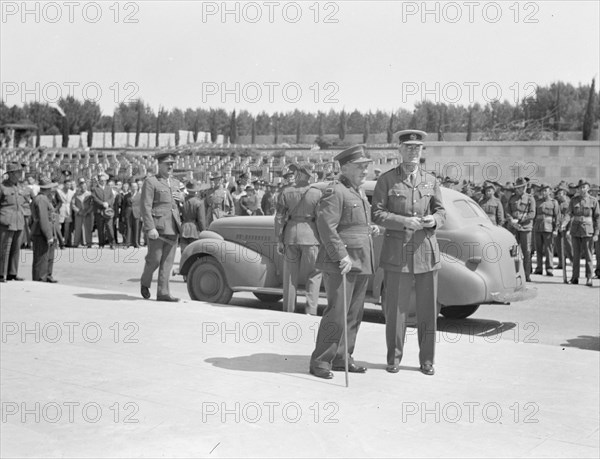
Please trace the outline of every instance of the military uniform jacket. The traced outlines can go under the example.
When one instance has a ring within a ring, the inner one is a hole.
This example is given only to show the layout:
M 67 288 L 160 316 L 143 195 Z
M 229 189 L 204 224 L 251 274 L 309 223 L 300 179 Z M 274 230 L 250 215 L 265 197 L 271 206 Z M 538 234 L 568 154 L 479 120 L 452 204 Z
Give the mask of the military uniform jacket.
M 221 188 L 217 188 L 208 196 L 207 200 L 207 204 L 211 211 L 219 217 L 219 218 L 226 215 L 231 213 L 231 209 L 235 206 L 234 205 L 233 199 L 230 194 L 226 189 Z
M 400 166 L 387 172 L 380 177 L 375 187 L 373 198 L 373 221 L 386 229 L 380 256 L 380 266 L 385 269 L 397 272 L 420 274 L 440 269 L 441 263 L 439 248 L 435 232 L 444 224 L 446 217 L 446 212 L 442 201 L 441 192 L 435 176 L 419 168 L 416 173 L 415 184 L 411 185 L 408 175 Z M 414 231 L 406 229 L 404 225 L 405 217 L 421 217 L 432 215 L 436 223 L 435 227 Z
M 198 239 L 200 232 L 206 229 L 206 224 L 205 205 L 204 201 L 197 197 L 193 196 L 186 200 L 183 207 L 181 234 L 182 238 Z
M 483 209 L 493 223 L 498 226 L 502 226 L 504 223 L 504 211 L 503 206 L 500 200 L 493 196 L 489 199 L 484 196 L 479 202 L 480 207 Z
M 570 232 L 571 236 L 580 237 L 591 237 L 599 234 L 600 218 L 600 213 L 598 201 L 593 197 L 589 195 L 584 197 L 577 195 L 571 199 L 569 206 L 568 212 L 571 222 L 571 228 Z
M 6 227 L 7 230 L 12 231 L 24 230 L 24 214 L 23 207 L 25 203 L 25 199 L 17 186 L 14 186 L 7 180 L 0 184 L 0 226 Z
M 54 237 L 54 222 L 53 220 L 54 208 L 46 195 L 39 193 L 34 199 L 32 205 L 32 227 L 31 232 L 32 236 L 43 236 L 48 240 Z
M 352 273 L 369 275 L 374 273 L 374 253 L 370 230 L 371 221 L 370 216 L 370 205 L 362 189 L 354 189 L 351 184 L 343 175 L 338 181 L 331 182 L 323 191 L 323 195 L 318 204 L 316 224 L 321 243 L 317 257 L 316 267 L 325 272 L 340 273 L 339 261 L 348 255 L 352 261 Z
M 176 235 L 180 233 L 181 223 L 179 211 L 177 203 L 173 197 L 173 192 L 179 192 L 180 182 L 173 178 L 169 179 L 157 176 L 150 176 L 143 183 L 140 203 L 141 207 L 141 214 L 145 231 L 156 229 L 160 235 Z
M 537 232 L 551 232 L 558 231 L 561 219 L 560 212 L 560 207 L 558 203 L 555 199 L 549 198 L 537 202 L 536 215 L 534 225 L 534 230 Z
M 559 205 L 560 217 L 559 227 L 559 231 L 563 231 L 563 228 L 567 230 L 570 219 L 568 212 L 570 203 L 570 199 L 566 195 L 562 201 L 558 200 L 557 201 Z
M 284 189 L 278 197 L 276 206 L 275 227 L 275 233 L 279 242 L 289 245 L 319 245 L 319 237 L 316 224 L 317 206 L 321 197 L 321 191 L 316 185 L 305 185 L 301 186 L 289 186 Z
M 535 215 L 536 206 L 534 198 L 525 192 L 521 197 L 515 194 L 509 199 L 507 206 L 507 215 L 511 216 L 517 226 L 509 225 L 514 229 L 521 231 L 531 231 L 533 228 L 533 222 Z

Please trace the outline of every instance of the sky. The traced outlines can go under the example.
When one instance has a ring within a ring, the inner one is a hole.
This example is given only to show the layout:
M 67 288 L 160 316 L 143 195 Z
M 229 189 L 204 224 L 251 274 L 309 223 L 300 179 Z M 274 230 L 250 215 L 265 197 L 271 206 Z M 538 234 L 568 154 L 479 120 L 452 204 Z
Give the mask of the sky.
M 1 98 L 10 105 L 33 101 L 54 103 L 58 97 L 70 95 L 99 102 L 104 114 L 112 114 L 116 104 L 141 98 L 152 107 L 247 109 L 250 113 L 301 110 L 412 110 L 414 103 L 423 100 L 467 105 L 497 99 L 514 103 L 534 92 L 536 86 L 558 81 L 587 85 L 600 71 L 600 1 L 489 2 L 485 1 L 445 2 L 382 1 L 294 2 L 278 1 L 248 2 L 154 1 L 118 2 L 88 2 L 84 1 L 42 2 L 1 1 L 2 15 L 0 26 L 0 66 Z

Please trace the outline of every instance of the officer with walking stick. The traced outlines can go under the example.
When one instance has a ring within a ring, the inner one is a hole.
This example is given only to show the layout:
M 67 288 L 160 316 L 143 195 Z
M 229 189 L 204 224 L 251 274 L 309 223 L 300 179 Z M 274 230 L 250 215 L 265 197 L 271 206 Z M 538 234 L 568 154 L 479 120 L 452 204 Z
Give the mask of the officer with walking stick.
M 310 361 L 310 373 L 317 377 L 327 379 L 334 378 L 331 370 L 358 373 L 365 373 L 367 369 L 354 363 L 352 358 L 357 334 L 363 316 L 364 300 L 369 277 L 374 271 L 374 258 L 372 234 L 378 234 L 378 227 L 371 224 L 369 203 L 361 186 L 366 179 L 368 164 L 372 161 L 366 157 L 364 146 L 356 145 L 339 153 L 334 159 L 340 163 L 341 173 L 339 179 L 332 182 L 325 188 L 318 206 L 316 222 L 321 243 L 317 257 L 317 267 L 323 272 L 327 295 L 327 305 L 322 318 L 318 332 L 316 346 Z

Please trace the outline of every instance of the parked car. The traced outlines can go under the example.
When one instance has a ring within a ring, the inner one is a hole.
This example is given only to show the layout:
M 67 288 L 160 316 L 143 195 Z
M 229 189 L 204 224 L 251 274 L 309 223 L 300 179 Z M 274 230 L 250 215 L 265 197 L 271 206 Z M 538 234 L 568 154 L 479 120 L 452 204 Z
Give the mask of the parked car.
M 452 189 L 442 188 L 442 197 L 447 213 L 445 225 L 436 232 L 442 257 L 442 265 L 438 279 L 438 301 L 441 314 L 449 318 L 465 318 L 473 314 L 481 304 L 507 304 L 533 297 L 537 292 L 526 287 L 522 255 L 514 237 L 508 230 L 493 225 L 483 210 L 469 197 Z M 258 216 L 254 217 L 229 217 L 214 221 L 208 230 L 201 233 L 199 240 L 189 245 L 183 252 L 180 263 L 180 274 L 185 277 L 189 294 L 193 300 L 221 303 L 229 303 L 234 292 L 251 292 L 259 299 L 266 302 L 274 302 L 282 299 L 282 256 L 277 253 L 273 216 Z M 367 302 L 380 303 L 385 291 L 382 269 L 378 269 L 369 282 Z M 377 263 L 384 236 L 379 235 L 374 241 Z M 376 182 L 370 181 L 364 185 L 367 196 L 371 198 Z M 306 278 L 307 273 L 301 273 L 301 278 Z

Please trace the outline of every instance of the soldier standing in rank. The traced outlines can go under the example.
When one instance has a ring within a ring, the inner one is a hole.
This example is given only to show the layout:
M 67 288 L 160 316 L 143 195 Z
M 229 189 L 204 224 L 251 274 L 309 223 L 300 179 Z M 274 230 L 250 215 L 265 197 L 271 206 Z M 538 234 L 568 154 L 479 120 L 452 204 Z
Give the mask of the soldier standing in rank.
M 21 281 L 25 279 L 18 277 L 19 258 L 21 245 L 21 235 L 24 229 L 25 221 L 24 211 L 25 199 L 19 188 L 19 183 L 23 176 L 23 169 L 24 165 L 12 162 L 7 164 L 6 173 L 9 176 L 0 185 L 0 282 L 5 282 L 9 280 L 14 280 Z
M 527 282 L 531 282 L 530 276 L 531 272 L 531 252 L 533 223 L 536 208 L 534 198 L 525 192 L 527 184 L 525 178 L 520 177 L 514 182 L 515 193 L 509 200 L 507 204 L 506 214 L 508 229 L 514 234 L 523 254 L 525 278 Z
M 368 165 L 372 160 L 366 157 L 364 147 L 357 145 L 341 152 L 334 159 L 338 161 L 341 167 L 340 179 L 332 182 L 325 188 L 317 209 L 317 226 L 321 242 L 318 253 L 316 266 L 323 272 L 327 296 L 327 305 L 320 323 L 315 349 L 311 356 L 309 372 L 318 378 L 331 379 L 333 375 L 332 371 L 344 371 L 346 354 L 348 358 L 348 371 L 354 373 L 365 373 L 367 369 L 354 363 L 352 356 L 358 331 L 363 316 L 364 300 L 369 279 L 374 272 L 374 253 L 371 235 L 379 232 L 378 226 L 371 224 L 369 203 L 361 186 L 365 182 L 368 172 Z M 348 302 L 347 317 L 344 317 L 344 288 L 346 289 Z M 347 327 L 348 343 L 343 342 L 344 323 Z
M 569 232 L 570 229 L 568 211 L 570 199 L 567 195 L 568 189 L 565 184 L 561 184 L 556 188 L 555 193 L 556 199 L 559 205 L 560 216 L 560 220 L 558 228 L 558 233 L 555 239 L 556 243 L 557 251 L 559 255 L 559 262 L 556 269 L 565 269 L 566 263 L 567 259 L 573 260 L 571 238 Z M 560 255 L 563 250 L 563 243 L 564 245 L 564 260 L 560 260 Z M 563 267 L 563 261 L 565 264 Z
M 233 199 L 230 193 L 223 185 L 222 180 L 222 176 L 218 175 L 211 178 L 212 190 L 208 196 L 206 201 L 207 211 L 207 226 L 210 226 L 213 220 L 216 220 L 223 217 L 232 215 L 232 212 L 234 208 L 234 204 Z
M 143 298 L 149 299 L 153 273 L 159 268 L 157 291 L 157 301 L 178 302 L 179 298 L 171 297 L 169 289 L 169 278 L 175 257 L 178 239 L 181 229 L 181 224 L 178 203 L 183 201 L 183 194 L 179 190 L 179 181 L 172 177 L 175 155 L 171 153 L 159 153 L 154 156 L 158 162 L 158 174 L 147 178 L 144 182 L 142 189 L 141 203 L 141 212 L 148 248 L 143 273 L 141 279 L 141 294 Z
M 437 273 L 441 266 L 440 252 L 435 233 L 444 224 L 446 212 L 442 202 L 441 192 L 435 176 L 419 167 L 426 132 L 415 130 L 399 131 L 399 151 L 403 161 L 399 166 L 382 175 L 376 184 L 373 197 L 373 221 L 386 229 L 380 257 L 380 265 L 384 270 L 385 293 L 383 302 L 386 324 L 387 364 L 386 371 L 397 374 L 402 357 L 406 330 L 406 320 L 410 307 L 410 290 L 415 290 L 420 369 L 426 375 L 434 375 L 434 356 L 437 325 Z
M 59 183 L 54 183 L 47 177 L 41 177 L 39 185 L 40 191 L 34 199 L 32 205 L 32 239 L 33 251 L 32 274 L 32 280 L 51 283 L 57 282 L 53 277 L 53 273 L 54 251 L 57 244 L 56 227 L 54 220 L 54 215 L 55 209 L 51 202 L 51 196 L 53 189 L 57 187 Z
M 541 184 L 540 189 L 543 197 L 537 202 L 535 222 L 534 221 L 536 256 L 537 261 L 535 274 L 541 275 L 544 255 L 546 259 L 545 264 L 546 272 L 547 276 L 553 276 L 553 262 L 554 250 L 553 239 L 557 236 L 561 218 L 560 215 L 560 208 L 558 203 L 551 195 L 551 187 L 547 184 Z
M 590 184 L 584 180 L 580 180 L 579 185 L 579 194 L 572 198 L 568 210 L 568 214 L 571 221 L 571 228 L 570 232 L 573 246 L 573 272 L 570 284 L 578 284 L 578 280 L 580 272 L 580 266 L 581 254 L 583 253 L 585 260 L 586 286 L 592 286 L 592 253 L 593 245 L 598 239 L 600 224 L 600 209 L 598 201 L 589 194 Z
M 322 276 L 321 272 L 315 267 L 319 246 L 319 238 L 316 223 L 316 211 L 318 202 L 321 197 L 321 190 L 317 187 L 308 183 L 312 172 L 308 165 L 295 166 L 296 174 L 295 185 L 286 187 L 279 196 L 276 204 L 275 233 L 278 242 L 277 251 L 284 256 L 283 263 L 283 310 L 287 312 L 294 312 L 296 308 L 296 299 L 300 273 L 309 273 L 305 284 L 306 296 L 306 314 L 317 315 L 318 302 Z
M 486 182 L 483 186 L 483 195 L 479 202 L 479 204 L 488 216 L 494 225 L 499 226 L 503 226 L 504 222 L 504 210 L 501 202 L 495 195 L 496 188 L 492 183 Z

